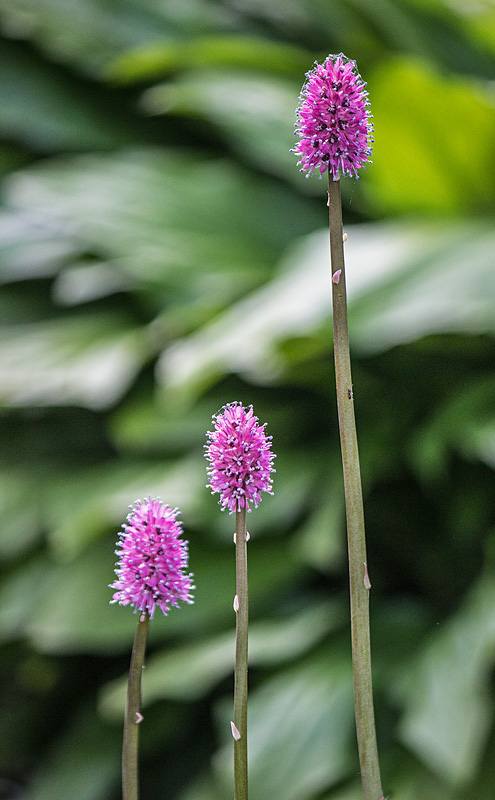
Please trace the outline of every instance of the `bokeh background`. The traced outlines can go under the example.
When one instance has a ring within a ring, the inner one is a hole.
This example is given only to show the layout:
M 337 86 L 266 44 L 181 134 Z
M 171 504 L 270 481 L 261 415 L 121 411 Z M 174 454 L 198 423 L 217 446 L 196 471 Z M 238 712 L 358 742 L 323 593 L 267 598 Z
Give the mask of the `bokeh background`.
M 333 378 L 325 180 L 304 180 L 291 153 L 297 96 L 312 61 L 341 51 L 357 61 L 370 93 L 375 125 L 374 160 L 358 181 L 342 180 L 355 398 L 362 461 L 371 581 L 373 665 L 384 791 L 395 800 L 493 800 L 495 793 L 494 663 L 495 659 L 495 228 L 495 7 L 485 0 L 0 0 L 0 86 L 0 401 L 0 633 L 1 637 L 0 796 L 3 800 L 118 800 L 124 685 L 136 620 L 130 610 L 110 605 L 115 542 L 130 503 L 150 493 L 181 509 L 197 586 L 195 605 L 153 620 L 145 679 L 142 735 L 142 800 L 223 800 L 232 796 L 230 732 L 234 618 L 233 523 L 207 491 L 203 446 L 213 413 L 232 399 L 251 404 L 273 438 L 277 455 L 274 492 L 249 519 L 251 615 L 250 786 L 252 800 L 357 800 L 361 797 L 353 719 L 343 497 Z

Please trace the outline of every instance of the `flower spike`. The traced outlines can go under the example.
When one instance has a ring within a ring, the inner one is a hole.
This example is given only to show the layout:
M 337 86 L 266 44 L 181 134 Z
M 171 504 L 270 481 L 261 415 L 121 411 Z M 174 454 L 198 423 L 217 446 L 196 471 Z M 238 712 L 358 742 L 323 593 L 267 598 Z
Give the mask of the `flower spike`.
M 207 486 L 212 489 L 212 494 L 219 493 L 222 510 L 228 507 L 230 515 L 244 508 L 250 512 L 250 505 L 258 506 L 261 501 L 261 492 L 272 494 L 271 487 L 272 481 L 270 474 L 274 472 L 272 465 L 275 455 L 271 451 L 271 437 L 265 434 L 265 425 L 258 425 L 258 418 L 254 416 L 252 405 L 245 409 L 238 401 L 224 406 L 220 413 L 213 416 L 214 430 L 207 433 L 209 442 L 205 447 L 206 451 L 205 455 L 210 464 L 207 471 L 210 482 Z
M 179 511 L 170 507 L 159 500 L 150 497 L 145 501 L 139 500 L 132 506 L 120 536 L 116 553 L 119 557 L 115 571 L 118 578 L 109 586 L 116 590 L 110 602 L 133 606 L 136 612 L 146 612 L 152 620 L 156 606 L 167 616 L 170 606 L 179 607 L 179 600 L 189 604 L 193 603 L 191 592 L 194 588 L 191 574 L 184 574 L 188 561 L 188 542 L 179 538 L 182 533 L 182 525 L 177 519 Z
M 320 178 L 327 169 L 335 181 L 339 180 L 341 173 L 358 178 L 357 171 L 370 162 L 373 129 L 366 87 L 357 70 L 355 62 L 347 59 L 342 53 L 338 56 L 329 55 L 321 65 L 316 62 L 312 70 L 307 73 L 307 78 L 300 95 L 300 102 L 296 112 L 297 118 L 295 133 L 301 138 L 293 152 L 300 157 L 301 171 L 307 171 L 307 177 L 318 168 Z

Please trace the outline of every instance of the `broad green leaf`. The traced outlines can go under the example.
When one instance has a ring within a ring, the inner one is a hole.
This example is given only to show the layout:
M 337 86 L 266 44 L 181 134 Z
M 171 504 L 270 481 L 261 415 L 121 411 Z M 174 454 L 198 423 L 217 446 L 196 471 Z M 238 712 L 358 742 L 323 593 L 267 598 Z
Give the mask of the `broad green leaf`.
M 102 97 L 102 90 L 94 89 L 94 97 L 89 93 L 87 84 L 47 63 L 17 44 L 3 39 L 0 50 L 0 72 L 9 76 L 9 81 L 0 81 L 0 131 L 3 139 L 17 143 L 38 153 L 52 154 L 62 151 L 99 150 L 128 145 L 136 141 L 137 129 L 135 122 L 126 118 L 109 93 L 106 98 Z
M 462 453 L 469 459 L 478 458 L 491 466 L 495 466 L 495 379 L 490 375 L 480 380 L 475 380 L 468 386 L 460 386 L 458 391 L 451 401 L 440 407 L 439 411 L 416 434 L 411 444 L 411 456 L 418 473 L 425 479 L 431 480 L 446 475 L 449 458 L 452 448 Z
M 294 145 L 293 131 L 298 92 L 297 84 L 285 79 L 261 75 L 203 70 L 199 73 L 189 73 L 169 84 L 156 86 L 146 92 L 143 99 L 144 109 L 151 113 L 165 113 L 203 117 L 219 128 L 221 133 L 227 137 L 239 154 L 244 155 L 268 173 L 298 180 L 297 158 L 289 151 Z
M 495 585 L 492 572 L 487 572 L 477 585 L 466 603 L 452 620 L 439 630 L 417 659 L 414 668 L 403 682 L 401 692 L 405 710 L 400 726 L 400 735 L 404 743 L 412 749 L 418 757 L 439 775 L 453 784 L 461 784 L 475 775 L 487 740 L 489 728 L 493 719 L 493 709 L 490 701 L 489 680 L 494 661 L 495 645 Z
M 41 538 L 42 518 L 42 493 L 38 482 L 26 471 L 2 465 L 0 484 L 0 519 L 10 521 L 4 528 L 0 537 L 0 556 L 5 561 L 17 558 L 32 547 Z
M 57 474 L 45 490 L 48 507 L 45 517 L 45 523 L 48 530 L 48 539 L 54 558 L 61 563 L 73 561 L 93 542 L 113 527 L 115 531 L 115 540 L 128 512 L 128 507 L 138 499 L 149 496 L 160 497 L 172 507 L 180 507 L 183 519 L 189 520 L 196 515 L 201 496 L 205 493 L 205 469 L 200 457 L 189 457 L 178 462 L 162 461 L 158 463 L 138 461 L 110 461 L 80 472 L 72 472 L 68 477 Z
M 158 4 L 153 0 L 134 2 L 130 0 L 115 0 L 111 4 L 104 0 L 20 0 L 13 4 L 6 0 L 1 0 L 0 9 L 4 29 L 17 37 L 26 38 L 36 43 L 58 60 L 77 65 L 87 72 L 97 74 L 119 53 L 167 36 L 175 37 L 202 31 L 216 22 L 220 24 L 224 15 L 205 0 L 195 0 L 185 4 Z
M 112 590 L 107 586 L 114 580 L 115 548 L 116 536 L 109 535 L 95 543 L 74 561 L 66 564 L 51 564 L 47 571 L 50 581 L 42 590 L 35 606 L 23 613 L 23 627 L 16 632 L 24 633 L 36 649 L 44 653 L 63 654 L 88 652 L 110 654 L 131 648 L 137 618 L 130 608 L 110 605 Z M 198 541 L 186 533 L 189 539 L 190 569 L 194 574 L 196 587 L 194 605 L 172 610 L 166 619 L 158 615 L 151 626 L 150 641 L 196 635 L 204 630 L 221 628 L 232 621 L 232 604 L 235 591 L 235 571 L 233 547 L 205 547 L 204 541 Z M 254 620 L 270 602 L 275 602 L 283 590 L 290 585 L 298 570 L 290 556 L 280 557 L 280 546 L 261 542 L 250 549 L 250 609 Z M 8 595 L 15 607 L 17 592 L 15 581 L 11 582 Z M 4 612 L 7 623 L 11 608 L 5 607 Z M 20 578 L 20 589 L 27 584 Z
M 79 255 L 81 243 L 74 240 L 70 231 L 45 213 L 41 205 L 37 210 L 24 212 L 18 209 L 1 209 L 0 214 L 0 249 L 2 256 L 2 269 L 0 273 L 0 282 L 4 284 L 14 281 L 34 279 L 54 275 L 73 257 Z
M 320 654 L 266 681 L 262 687 L 250 693 L 249 724 L 249 791 L 253 800 L 262 800 L 267 797 L 277 800 L 300 800 L 316 796 L 324 789 L 339 782 L 352 768 L 350 745 L 354 733 L 352 683 L 348 659 L 338 652 L 331 653 L 325 652 L 325 658 Z M 228 777 L 232 747 L 227 743 L 215 761 L 220 772 L 225 795 L 230 782 Z M 222 718 L 222 732 L 227 742 L 230 734 L 228 718 L 223 712 L 228 709 L 218 708 L 218 719 Z
M 310 207 L 274 182 L 257 178 L 226 160 L 198 157 L 185 152 L 145 150 L 126 151 L 108 156 L 88 155 L 44 164 L 19 173 L 9 183 L 7 201 L 14 207 L 51 232 L 56 224 L 62 240 L 77 238 L 78 245 L 91 253 L 104 254 L 107 266 L 144 286 L 150 281 L 155 295 L 157 284 L 167 288 L 159 308 L 170 303 L 170 287 L 187 301 L 208 296 L 209 304 L 225 302 L 265 279 L 287 243 L 314 227 L 314 217 Z M 249 197 L 250 203 L 239 202 L 241 197 Z
M 190 701 L 204 696 L 233 671 L 234 655 L 234 627 L 232 630 L 204 641 L 170 649 L 147 659 L 143 685 L 143 705 L 146 706 L 161 698 L 172 698 Z M 322 639 L 324 635 L 341 622 L 342 610 L 334 604 L 323 603 L 313 606 L 289 618 L 283 617 L 251 623 L 249 633 L 249 667 L 266 667 L 288 662 L 303 654 Z M 100 698 L 100 708 L 103 714 L 111 718 L 121 716 L 125 701 L 127 680 L 127 676 L 106 686 Z
M 217 67 L 235 68 L 246 70 L 258 70 L 263 75 L 270 73 L 281 75 L 288 74 L 300 79 L 308 67 L 311 58 L 306 51 L 292 44 L 254 37 L 221 35 L 192 38 L 188 41 L 171 41 L 166 39 L 123 54 L 110 65 L 108 72 L 109 77 L 119 82 L 128 82 L 152 79 L 177 71 L 186 71 Z
M 29 792 L 29 800 L 67 800 L 67 796 L 80 800 L 100 800 L 119 783 L 119 766 L 121 746 L 121 729 L 106 726 L 98 719 L 94 708 L 87 705 L 80 710 L 75 718 L 71 719 L 57 738 L 47 758 L 40 763 Z
M 322 502 L 316 506 L 308 518 L 300 527 L 293 546 L 295 551 L 302 561 L 318 571 L 326 573 L 339 567 L 345 558 L 345 511 L 343 485 L 340 460 L 336 458 L 334 467 L 329 474 L 324 473 L 324 479 L 325 487 L 321 490 L 323 495 Z
M 411 224 L 374 223 L 369 225 L 347 226 L 346 271 L 349 299 L 350 336 L 356 352 L 365 353 L 381 352 L 401 343 L 410 342 L 432 333 L 446 332 L 493 333 L 494 327 L 493 300 L 495 296 L 495 277 L 492 266 L 492 254 L 495 240 L 491 226 L 471 223 L 456 226 Z M 272 382 L 280 379 L 288 367 L 280 343 L 290 337 L 309 335 L 323 324 L 331 311 L 331 292 L 329 274 L 328 233 L 321 231 L 301 240 L 284 258 L 278 275 L 268 284 L 245 298 L 189 337 L 177 340 L 164 353 L 158 365 L 158 380 L 169 389 L 196 392 L 219 376 L 229 372 L 239 373 L 252 382 Z
M 4 327 L 0 332 L 0 399 L 3 405 L 50 405 L 79 404 L 89 408 L 100 409 L 113 405 L 125 392 L 148 357 L 149 344 L 140 332 L 132 329 L 121 318 L 110 315 L 93 315 L 53 320 L 28 325 Z
M 4 640 L 9 640 L 17 638 L 23 634 L 40 601 L 49 589 L 51 581 L 56 574 L 53 570 L 53 565 L 45 556 L 32 557 L 29 562 L 3 578 L 0 593 L 0 631 Z
M 368 79 L 375 127 L 375 144 L 373 154 L 373 166 L 369 168 L 365 189 L 369 194 L 370 208 L 387 213 L 412 213 L 424 216 L 428 214 L 489 213 L 495 206 L 495 189 L 487 165 L 491 160 L 495 135 L 495 112 L 493 88 L 473 78 L 445 78 L 427 63 L 402 58 L 379 66 Z M 458 119 L 469 119 L 469 130 L 475 132 L 476 147 L 463 125 L 455 125 L 452 121 L 454 112 Z

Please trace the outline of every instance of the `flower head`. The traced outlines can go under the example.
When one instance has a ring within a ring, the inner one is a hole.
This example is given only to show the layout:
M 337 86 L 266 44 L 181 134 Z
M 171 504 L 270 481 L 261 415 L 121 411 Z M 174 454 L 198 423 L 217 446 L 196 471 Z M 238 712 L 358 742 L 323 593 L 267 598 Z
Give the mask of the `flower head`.
M 301 171 L 307 170 L 307 177 L 317 168 L 320 173 L 319 178 L 327 169 L 332 175 L 334 180 L 339 180 L 340 173 L 357 177 L 357 170 L 370 161 L 372 146 L 372 119 L 369 110 L 368 94 L 354 62 L 347 59 L 342 53 L 337 56 L 329 55 L 321 66 L 316 61 L 312 70 L 306 74 L 307 79 L 301 91 L 300 102 L 296 112 L 297 118 L 295 134 L 301 138 L 294 151 L 300 158 Z
M 178 607 L 179 600 L 192 604 L 192 575 L 184 573 L 188 563 L 188 542 L 179 538 L 182 533 L 182 525 L 177 519 L 179 511 L 170 507 L 159 500 L 150 497 L 145 501 L 138 500 L 131 508 L 117 544 L 121 549 L 115 551 L 119 558 L 115 571 L 118 578 L 109 586 L 117 591 L 110 602 L 133 606 L 135 611 L 147 612 L 152 619 L 156 608 L 159 607 L 166 616 L 171 606 Z
M 245 508 L 249 511 L 252 503 L 256 508 L 261 501 L 261 492 L 272 494 L 271 487 L 272 481 L 270 474 L 275 471 L 272 466 L 275 456 L 271 451 L 271 437 L 265 434 L 265 425 L 258 425 L 258 418 L 254 416 L 252 406 L 246 409 L 238 401 L 224 406 L 220 413 L 213 416 L 214 430 L 206 434 L 210 442 L 205 446 L 207 459 L 210 463 L 207 471 L 210 482 L 207 486 L 212 489 L 212 494 L 219 493 L 222 510 L 228 508 L 230 514 Z

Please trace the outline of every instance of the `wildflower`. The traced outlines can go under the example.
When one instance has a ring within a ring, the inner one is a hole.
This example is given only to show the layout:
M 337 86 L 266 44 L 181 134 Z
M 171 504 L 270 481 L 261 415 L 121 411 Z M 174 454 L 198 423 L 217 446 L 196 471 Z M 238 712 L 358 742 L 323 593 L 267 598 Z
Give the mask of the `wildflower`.
M 192 604 L 192 575 L 184 572 L 188 563 L 188 542 L 179 538 L 182 533 L 182 524 L 177 519 L 179 511 L 170 507 L 159 500 L 150 497 L 145 501 L 138 500 L 131 508 L 117 544 L 121 549 L 115 551 L 119 558 L 115 571 L 118 578 L 110 586 L 117 591 L 110 602 L 133 606 L 136 611 L 147 612 L 152 619 L 157 606 L 166 616 L 171 606 L 179 607 L 179 600 Z
M 321 66 L 316 61 L 312 70 L 307 73 L 307 79 L 301 91 L 300 102 L 296 112 L 297 118 L 295 134 L 301 138 L 294 151 L 300 158 L 301 171 L 307 170 L 307 177 L 317 168 L 320 173 L 319 178 L 327 169 L 332 175 L 334 181 L 339 180 L 340 172 L 356 178 L 358 169 L 365 166 L 370 159 L 372 147 L 372 119 L 369 110 L 368 94 L 354 62 L 347 59 L 342 53 L 337 56 L 329 55 Z
M 275 471 L 272 466 L 275 456 L 271 451 L 271 437 L 265 434 L 265 425 L 258 425 L 258 418 L 254 416 L 252 406 L 246 409 L 238 402 L 225 405 L 219 414 L 213 416 L 214 431 L 206 433 L 210 442 L 205 446 L 207 460 L 211 463 L 207 470 L 210 481 L 208 487 L 212 489 L 212 494 L 219 493 L 221 497 L 219 503 L 223 509 L 228 508 L 231 514 L 245 508 L 250 511 L 250 503 L 257 507 L 261 501 L 261 492 L 272 494 L 271 487 L 272 481 L 270 474 Z

